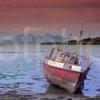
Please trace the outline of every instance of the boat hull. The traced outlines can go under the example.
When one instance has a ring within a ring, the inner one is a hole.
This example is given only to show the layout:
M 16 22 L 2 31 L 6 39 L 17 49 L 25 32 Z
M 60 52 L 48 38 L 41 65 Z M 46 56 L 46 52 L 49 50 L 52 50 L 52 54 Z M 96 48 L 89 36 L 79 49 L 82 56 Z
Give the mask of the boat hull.
M 68 70 L 61 68 L 54 67 L 49 65 L 45 63 L 44 62 L 44 67 L 43 68 L 44 74 L 47 80 L 52 84 L 60 87 L 72 93 L 78 90 L 81 86 L 86 78 L 86 75 L 88 71 L 87 69 L 84 73 L 80 72 L 72 71 L 73 70 Z

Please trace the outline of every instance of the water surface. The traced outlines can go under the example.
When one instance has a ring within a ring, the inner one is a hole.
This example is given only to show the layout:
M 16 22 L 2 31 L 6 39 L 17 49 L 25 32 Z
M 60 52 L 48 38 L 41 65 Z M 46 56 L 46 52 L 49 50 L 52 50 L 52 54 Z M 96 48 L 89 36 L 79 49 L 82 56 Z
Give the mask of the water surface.
M 55 47 L 54 46 L 46 45 L 36 46 L 32 45 L 28 45 L 28 49 L 27 50 L 25 49 L 24 51 L 25 46 L 21 45 L 16 49 L 14 46 L 10 45 L 0 46 L 0 91 L 3 92 L 13 91 L 24 92 L 26 91 L 27 92 L 39 94 L 44 93 L 54 94 L 58 94 L 73 95 L 63 90 L 57 88 L 50 85 L 49 84 L 45 78 L 43 72 L 43 62 L 46 56 L 50 53 L 51 47 Z M 93 66 L 89 73 L 87 78 L 84 84 L 84 89 L 82 89 L 82 94 L 79 95 L 92 97 L 96 96 L 100 96 L 100 59 L 100 53 L 99 55 L 100 49 L 100 45 L 93 45 L 91 49 L 91 60 L 93 64 L 92 66 Z M 71 49 L 73 47 L 72 45 Z

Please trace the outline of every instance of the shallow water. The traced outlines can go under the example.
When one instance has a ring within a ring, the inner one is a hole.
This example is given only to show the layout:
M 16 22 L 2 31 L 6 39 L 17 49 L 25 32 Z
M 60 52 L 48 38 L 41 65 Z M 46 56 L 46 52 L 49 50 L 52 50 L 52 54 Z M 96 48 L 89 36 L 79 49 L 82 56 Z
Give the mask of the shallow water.
M 45 58 L 49 53 L 51 49 L 51 47 L 55 47 L 54 46 L 46 45 L 37 46 L 31 45 L 28 46 L 28 49 L 22 45 L 19 46 L 17 50 L 11 45 L 7 45 L 9 46 L 1 46 L 0 49 L 0 91 L 3 92 L 13 91 L 24 92 L 26 91 L 27 92 L 39 94 L 42 93 L 59 94 L 59 93 L 61 94 L 74 95 L 62 90 L 57 88 L 50 85 L 49 84 L 45 78 L 43 72 L 43 62 Z M 84 89 L 82 89 L 82 94 L 79 95 L 92 97 L 99 96 L 100 96 L 100 66 L 100 53 L 99 55 L 100 49 L 100 45 L 93 45 L 91 49 L 91 60 L 93 64 L 92 66 L 93 66 L 88 75 L 87 79 L 84 84 Z M 24 47 L 25 49 L 25 50 L 23 49 Z

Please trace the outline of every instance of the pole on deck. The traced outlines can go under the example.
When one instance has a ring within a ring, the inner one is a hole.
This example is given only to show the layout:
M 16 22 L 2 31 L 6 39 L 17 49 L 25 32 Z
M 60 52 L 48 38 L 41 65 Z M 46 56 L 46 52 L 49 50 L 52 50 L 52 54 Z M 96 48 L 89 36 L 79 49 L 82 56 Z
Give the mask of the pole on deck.
M 79 50 L 80 47 L 82 43 L 81 38 L 82 40 L 83 30 L 81 30 L 79 38 L 79 41 L 78 39 L 75 47 L 75 48 L 70 57 L 68 63 L 69 63 L 74 54 L 76 54 Z

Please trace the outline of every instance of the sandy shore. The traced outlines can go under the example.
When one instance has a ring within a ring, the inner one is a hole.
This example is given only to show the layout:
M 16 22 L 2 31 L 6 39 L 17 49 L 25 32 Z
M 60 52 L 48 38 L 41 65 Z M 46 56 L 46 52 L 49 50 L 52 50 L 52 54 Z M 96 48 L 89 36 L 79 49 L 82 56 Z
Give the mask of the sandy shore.
M 0 100 L 100 100 L 100 97 L 89 98 L 89 97 L 74 96 L 69 96 L 63 95 L 61 94 L 57 95 L 53 94 L 55 95 L 51 94 L 31 94 L 27 93 L 29 94 L 19 93 L 9 92 L 7 93 L 0 93 Z

